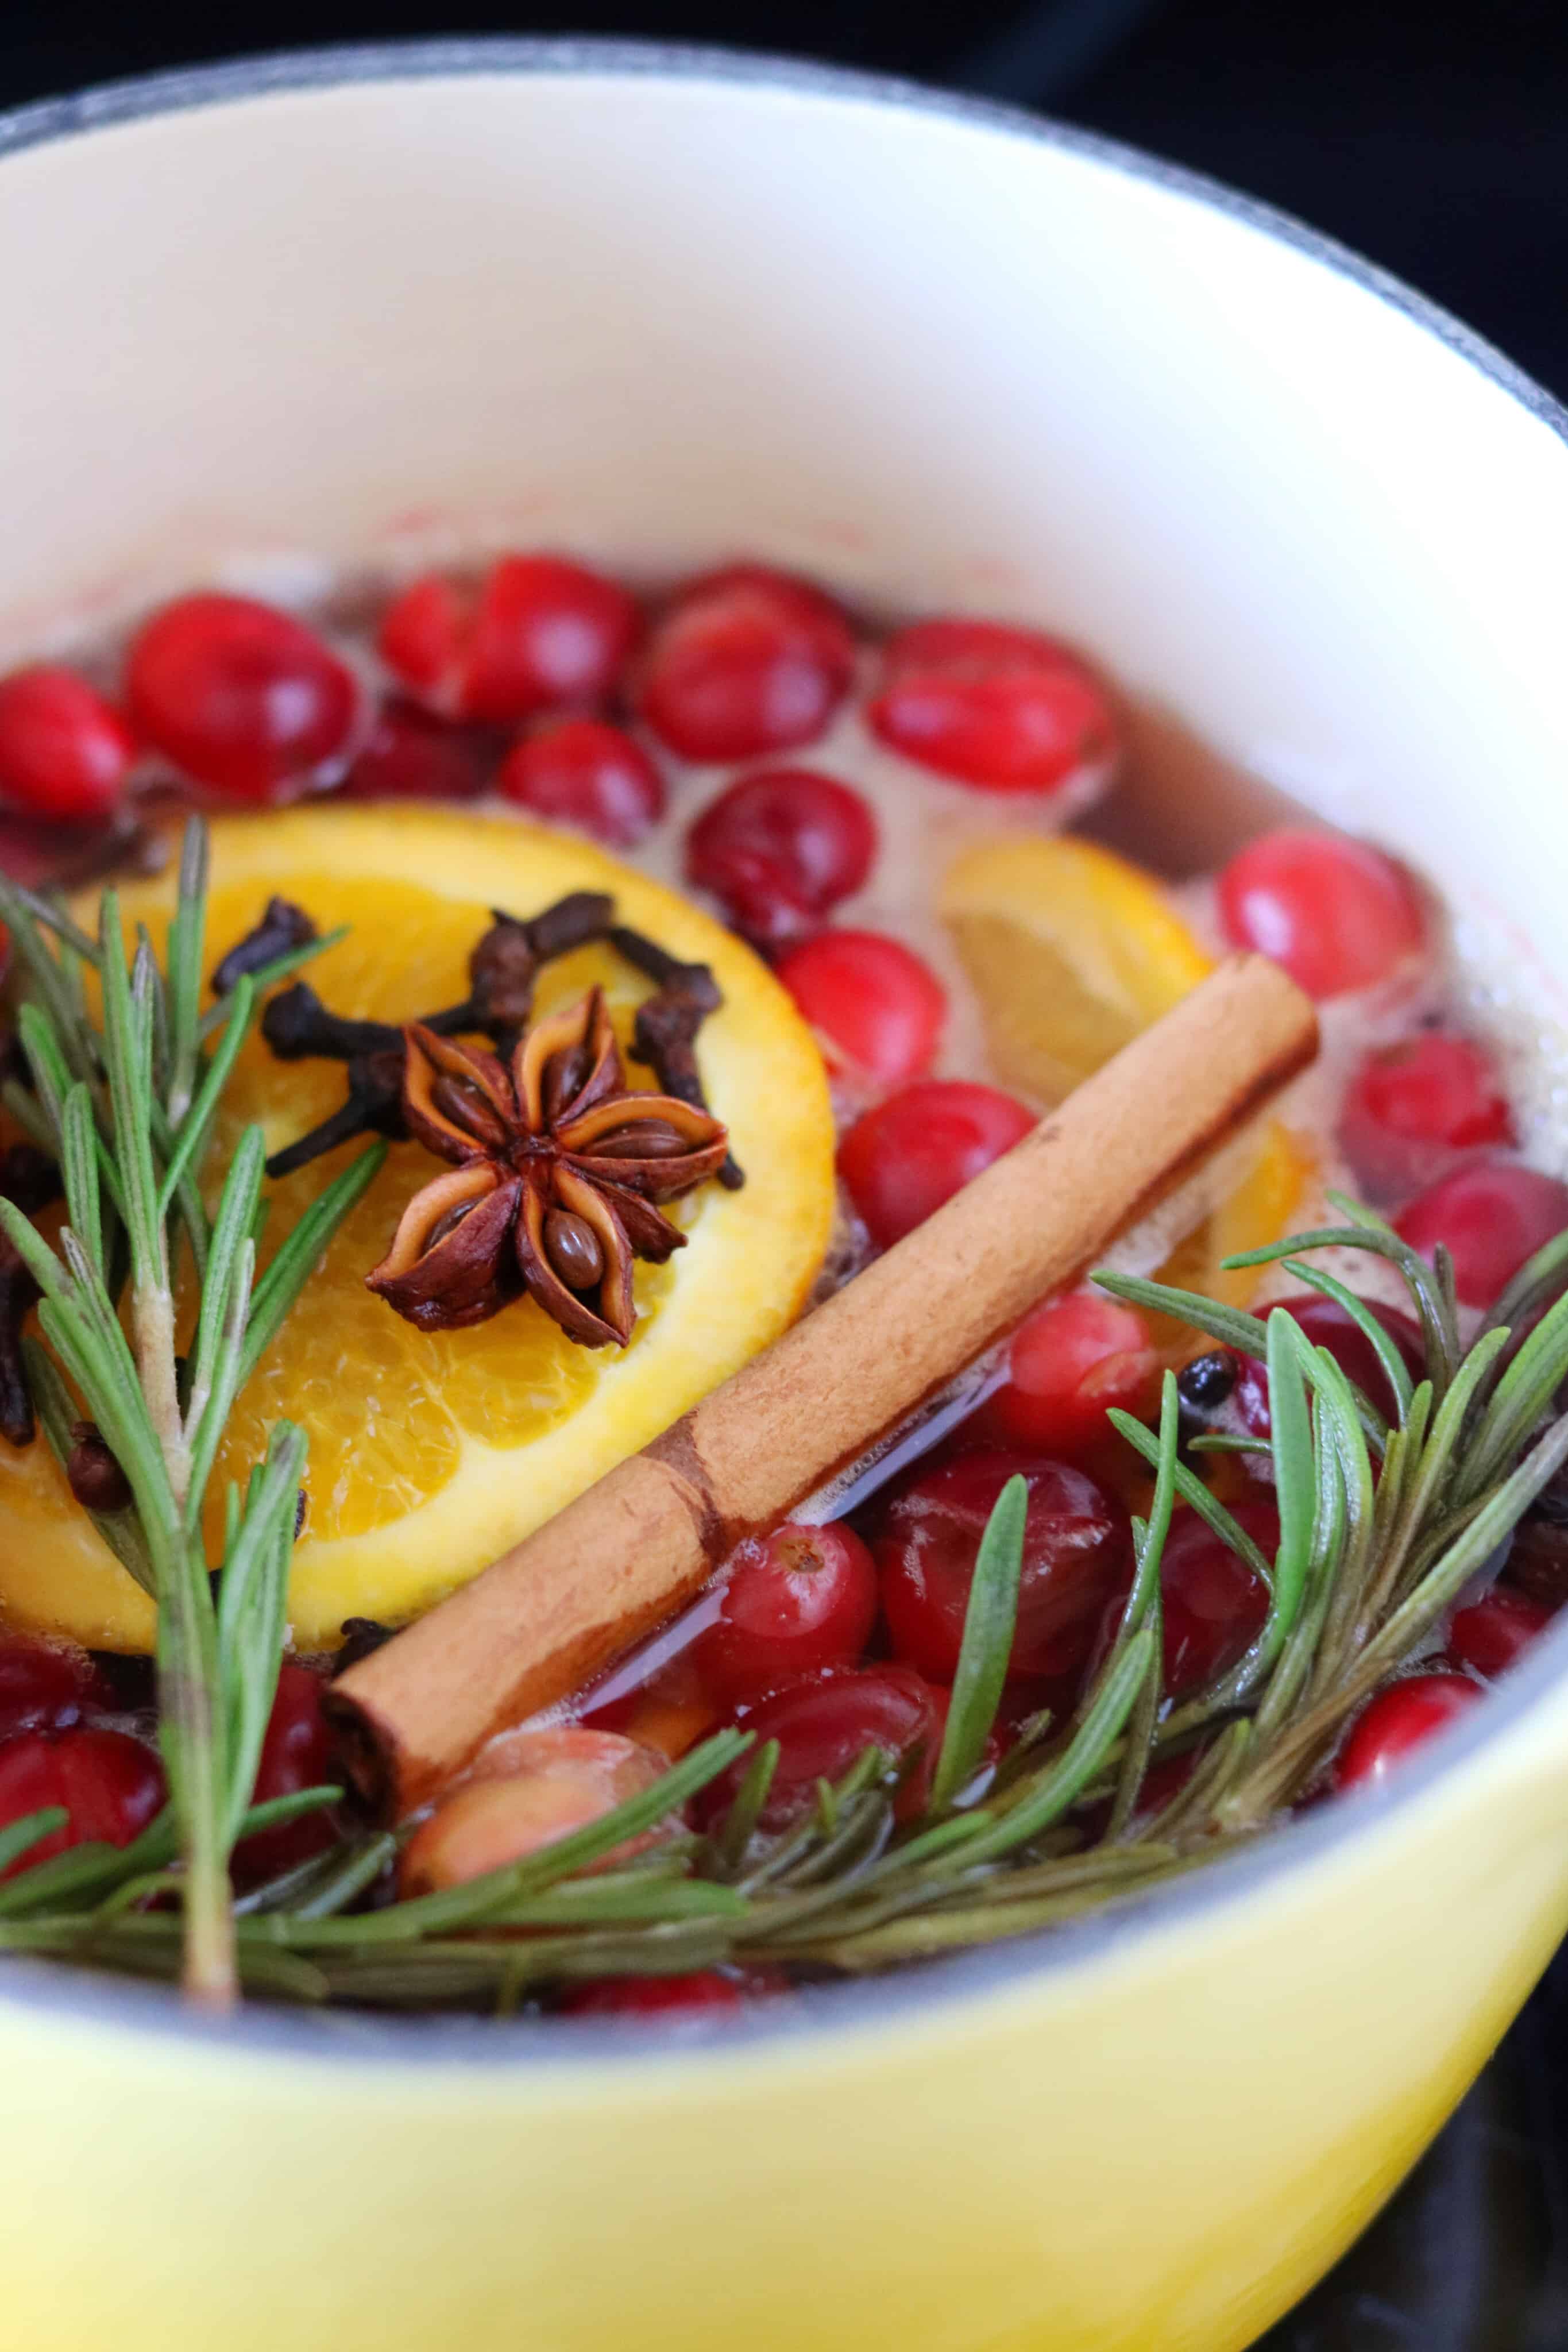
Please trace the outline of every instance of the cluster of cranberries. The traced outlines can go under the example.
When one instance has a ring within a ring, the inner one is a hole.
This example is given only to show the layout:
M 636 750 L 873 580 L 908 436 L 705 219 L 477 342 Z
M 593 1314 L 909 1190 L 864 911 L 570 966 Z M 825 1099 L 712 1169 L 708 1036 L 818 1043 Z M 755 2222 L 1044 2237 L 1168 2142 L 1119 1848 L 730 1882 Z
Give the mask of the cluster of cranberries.
M 15 1860 L 4 1875 L 34 1867 L 72 1846 L 90 1842 L 127 1847 L 147 1828 L 165 1802 L 165 1778 L 145 1709 L 129 1708 L 108 1667 L 85 1652 L 14 1635 L 0 1639 L 0 1830 L 44 1809 L 63 1809 L 67 1822 Z M 291 1662 L 283 1664 L 253 1792 L 258 1804 L 330 1781 L 333 1752 L 320 1702 L 322 1681 L 308 1668 Z M 235 1850 L 235 1880 L 242 1885 L 257 1885 L 327 1849 L 337 1834 L 325 1815 L 318 1811 L 250 1836 Z

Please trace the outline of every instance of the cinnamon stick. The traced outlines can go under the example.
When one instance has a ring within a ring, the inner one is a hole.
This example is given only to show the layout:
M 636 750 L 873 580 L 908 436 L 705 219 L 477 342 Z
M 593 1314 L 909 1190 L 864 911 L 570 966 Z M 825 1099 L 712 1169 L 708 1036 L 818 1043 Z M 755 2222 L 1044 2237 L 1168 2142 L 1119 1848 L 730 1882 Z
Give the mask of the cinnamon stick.
M 776 1522 L 1017 1323 L 1040 1297 L 1082 1273 L 1117 1232 L 1137 1220 L 1314 1055 L 1318 1034 L 1312 1005 L 1275 964 L 1251 957 L 1231 959 L 951 1201 L 685 1415 L 644 1452 L 625 1461 L 468 1585 L 340 1677 L 329 1696 L 356 1781 L 380 1813 L 396 1817 L 427 1800 L 494 1732 L 568 1695 L 694 1596 L 740 1536 Z

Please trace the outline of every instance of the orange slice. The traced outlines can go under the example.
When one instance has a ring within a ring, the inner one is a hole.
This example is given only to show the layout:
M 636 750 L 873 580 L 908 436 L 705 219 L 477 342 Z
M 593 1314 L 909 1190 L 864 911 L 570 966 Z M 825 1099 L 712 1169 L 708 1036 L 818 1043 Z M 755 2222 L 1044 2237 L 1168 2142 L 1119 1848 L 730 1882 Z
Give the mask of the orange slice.
M 1009 834 L 961 853 L 945 877 L 939 907 L 979 1001 L 989 1056 L 999 1082 L 1051 1106 L 1182 998 L 1213 966 L 1155 876 L 1103 847 L 1069 835 L 1021 837 Z M 1159 1279 L 1239 1307 L 1249 1303 L 1260 1279 L 1256 1272 L 1222 1273 L 1221 1259 L 1262 1246 L 1288 1232 L 1311 1163 L 1300 1142 L 1281 1121 L 1259 1123 L 1244 1175 L 1161 1267 Z M 1193 1335 L 1172 1324 L 1157 1337 L 1179 1355 L 1194 1352 Z
M 278 894 L 306 906 L 321 928 L 353 927 L 307 974 L 334 1011 L 396 1022 L 466 994 L 466 957 L 497 906 L 528 916 L 574 889 L 611 891 L 620 919 L 685 960 L 709 963 L 725 997 L 698 1044 L 705 1083 L 748 1181 L 735 1193 L 710 1183 L 672 1207 L 689 1241 L 664 1266 L 638 1265 L 636 1328 L 626 1349 L 577 1347 L 529 1300 L 474 1328 L 428 1336 L 403 1321 L 363 1286 L 407 1202 L 440 1165 L 415 1143 L 397 1144 L 237 1403 L 213 1482 L 214 1500 L 260 1455 L 271 1423 L 290 1417 L 308 1432 L 308 1517 L 290 1585 L 294 1641 L 304 1649 L 331 1644 L 347 1616 L 403 1621 L 461 1583 L 658 1432 L 784 1328 L 800 1311 L 824 1255 L 834 1214 L 833 1131 L 821 1057 L 788 996 L 748 949 L 688 902 L 579 839 L 512 822 L 430 811 L 317 807 L 215 824 L 208 968 Z M 8 1533 L 0 1561 L 0 1609 L 11 1621 L 115 1649 L 150 1645 L 152 1609 L 73 1505 L 43 1440 L 20 1455 L 0 1446 L 0 1503 Z M 272 1150 L 308 1129 L 344 1098 L 340 1065 L 277 1062 L 256 1036 L 241 1055 L 212 1164 L 218 1174 L 243 1123 L 259 1119 Z M 591 947 L 546 968 L 535 1011 L 548 1014 L 600 983 L 623 1040 L 648 984 L 606 948 Z M 359 1145 L 351 1145 L 272 1187 L 263 1261 Z M 173 893 L 162 880 L 123 891 L 128 925 L 142 919 L 161 943 Z

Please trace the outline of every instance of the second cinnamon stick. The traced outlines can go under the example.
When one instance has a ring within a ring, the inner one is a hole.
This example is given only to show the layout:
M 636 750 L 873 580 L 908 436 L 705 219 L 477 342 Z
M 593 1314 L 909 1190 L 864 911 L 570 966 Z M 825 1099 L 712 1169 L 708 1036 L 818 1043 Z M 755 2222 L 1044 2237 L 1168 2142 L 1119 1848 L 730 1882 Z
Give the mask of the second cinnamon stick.
M 622 1464 L 470 1584 L 340 1678 L 331 1699 L 357 1780 L 381 1812 L 396 1816 L 426 1801 L 495 1732 L 570 1694 L 692 1597 L 740 1536 L 777 1521 L 1018 1322 L 1037 1299 L 1072 1278 L 1313 1056 L 1318 1032 L 1312 1004 L 1275 964 L 1250 956 L 1230 960 L 944 1207 L 685 1416 L 647 1450 Z

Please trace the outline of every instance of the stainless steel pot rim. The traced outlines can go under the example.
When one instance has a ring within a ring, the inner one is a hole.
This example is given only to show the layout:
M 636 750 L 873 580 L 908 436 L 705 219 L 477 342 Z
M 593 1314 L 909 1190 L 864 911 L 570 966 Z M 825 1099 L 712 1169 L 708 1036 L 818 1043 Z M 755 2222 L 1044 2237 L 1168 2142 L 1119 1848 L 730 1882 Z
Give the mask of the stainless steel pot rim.
M 319 2062 L 485 2072 L 601 2068 L 611 2053 L 618 2063 L 683 2067 L 821 2036 L 885 2032 L 935 2009 L 1020 1990 L 1031 1979 L 1113 1961 L 1134 1936 L 1174 1927 L 1246 1897 L 1281 1871 L 1304 1868 L 1425 1796 L 1435 1781 L 1510 1731 L 1559 1678 L 1568 1659 L 1568 1615 L 1476 1713 L 1403 1769 L 1388 1791 L 1354 1796 L 1280 1826 L 1253 1846 L 1110 1915 L 862 1981 L 809 1987 L 734 2022 L 702 2028 L 581 2021 L 552 2030 L 536 2021 L 324 2013 L 248 2007 L 232 2020 L 208 2020 L 182 2008 L 165 1988 L 125 1982 L 73 1967 L 14 1958 L 0 1961 L 0 1998 L 7 2008 L 152 2037 L 176 2035 L 260 2055 L 308 2054 Z M 668 79 L 773 91 L 856 107 L 889 108 L 1066 151 L 1207 206 L 1294 250 L 1409 319 L 1568 445 L 1568 411 L 1483 338 L 1392 275 L 1283 213 L 1212 180 L 1103 137 L 991 101 L 803 60 L 695 47 L 590 38 L 534 39 L 498 37 L 361 44 L 282 52 L 129 79 L 0 113 L 0 159 L 99 131 L 201 107 L 351 84 L 503 74 Z

